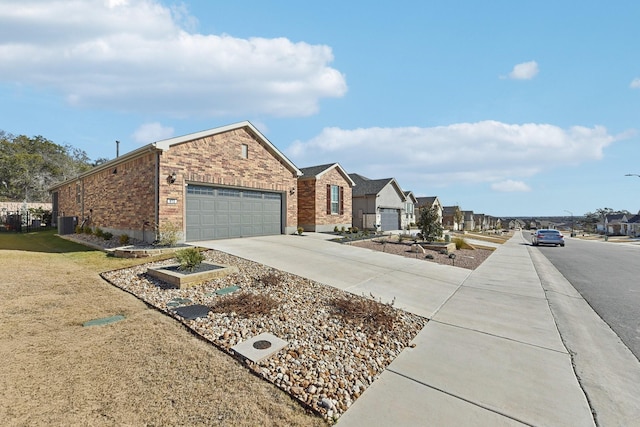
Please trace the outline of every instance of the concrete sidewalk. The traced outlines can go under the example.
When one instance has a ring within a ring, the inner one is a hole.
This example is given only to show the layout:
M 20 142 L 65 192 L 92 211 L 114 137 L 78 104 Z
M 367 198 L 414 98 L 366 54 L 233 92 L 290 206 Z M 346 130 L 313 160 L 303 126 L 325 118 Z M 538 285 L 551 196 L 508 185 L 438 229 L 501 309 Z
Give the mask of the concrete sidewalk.
M 440 426 L 518 425 L 553 426 L 595 426 L 592 410 L 575 374 L 571 356 L 562 340 L 531 254 L 539 253 L 529 246 L 519 232 L 500 247 L 477 269 L 473 271 L 322 241 L 322 235 L 296 236 L 274 236 L 206 242 L 198 242 L 204 246 L 221 250 L 358 294 L 372 294 L 385 300 L 396 300 L 395 306 L 429 318 L 430 322 L 414 339 L 415 348 L 406 348 L 340 419 L 339 426 L 361 426 L 382 425 L 405 426 L 429 425 Z M 611 412 L 611 425 L 628 425 L 627 420 L 640 420 L 636 403 L 625 403 Z M 623 399 L 637 400 L 638 382 L 628 381 L 621 386 L 601 387 L 602 396 L 624 389 Z M 632 359 L 622 358 L 632 373 L 632 381 L 640 377 Z M 609 396 L 605 406 L 609 407 L 617 398 Z M 620 410 L 625 415 L 616 419 L 615 412 Z M 597 378 L 598 364 L 591 371 Z M 579 298 L 571 294 L 572 303 Z

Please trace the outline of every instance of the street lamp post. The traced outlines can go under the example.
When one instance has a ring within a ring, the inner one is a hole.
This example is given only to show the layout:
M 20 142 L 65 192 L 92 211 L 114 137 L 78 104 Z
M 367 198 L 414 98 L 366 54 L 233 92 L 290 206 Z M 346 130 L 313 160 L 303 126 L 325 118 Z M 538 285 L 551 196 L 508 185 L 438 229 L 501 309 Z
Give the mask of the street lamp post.
M 574 216 L 573 212 L 572 212 L 568 210 L 563 210 L 566 212 L 570 213 L 571 217 L 571 237 L 573 237 L 575 236 L 574 229 Z

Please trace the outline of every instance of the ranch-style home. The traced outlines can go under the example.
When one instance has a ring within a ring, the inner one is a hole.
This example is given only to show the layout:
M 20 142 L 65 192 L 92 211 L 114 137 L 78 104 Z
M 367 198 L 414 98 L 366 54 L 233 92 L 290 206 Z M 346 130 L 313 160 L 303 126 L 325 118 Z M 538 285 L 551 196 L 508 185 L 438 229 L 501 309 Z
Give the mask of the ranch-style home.
M 298 226 L 309 232 L 328 232 L 343 228 L 347 229 L 352 226 L 352 188 L 355 184 L 344 169 L 337 163 L 301 168 L 303 174 L 298 180 Z
M 358 174 L 350 174 L 351 179 L 356 183 L 353 189 L 353 225 L 361 229 L 384 231 L 400 230 L 402 226 L 402 219 L 406 209 L 406 198 L 404 193 L 400 186 L 394 178 L 374 179 L 370 179 Z
M 77 217 L 79 222 L 119 235 L 123 234 L 146 241 L 153 241 L 156 237 L 154 230 L 168 225 L 178 227 L 182 241 L 191 241 L 277 234 L 296 232 L 298 224 L 297 187 L 302 172 L 248 121 L 247 121 L 152 143 L 100 165 L 85 173 L 51 188 L 53 209 L 60 216 Z

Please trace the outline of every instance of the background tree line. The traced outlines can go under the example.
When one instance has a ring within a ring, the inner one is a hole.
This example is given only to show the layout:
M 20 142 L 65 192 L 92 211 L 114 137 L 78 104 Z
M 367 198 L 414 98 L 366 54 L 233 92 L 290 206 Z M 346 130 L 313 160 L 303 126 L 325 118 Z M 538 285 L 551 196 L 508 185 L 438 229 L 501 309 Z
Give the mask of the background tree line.
M 27 202 L 46 202 L 50 200 L 48 189 L 55 184 L 72 178 L 107 160 L 102 159 L 92 162 L 84 151 L 69 145 L 61 146 L 41 136 L 29 137 L 22 135 L 15 136 L 0 130 L 0 201 Z

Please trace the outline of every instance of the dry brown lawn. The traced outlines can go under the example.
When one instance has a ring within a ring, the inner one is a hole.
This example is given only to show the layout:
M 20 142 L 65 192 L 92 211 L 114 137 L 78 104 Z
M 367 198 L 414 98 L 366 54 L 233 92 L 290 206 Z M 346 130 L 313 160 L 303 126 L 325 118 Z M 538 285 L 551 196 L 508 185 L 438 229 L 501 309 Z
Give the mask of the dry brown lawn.
M 135 297 L 109 285 L 98 276 L 97 272 L 129 265 L 134 262 L 108 258 L 101 252 L 53 253 L 0 249 L 0 421 L 8 426 L 69 425 L 129 426 L 208 425 L 247 426 L 264 425 L 311 426 L 327 425 L 318 416 L 308 413 L 283 391 L 253 375 L 236 360 L 196 337 L 176 321 L 148 307 Z M 82 327 L 83 322 L 118 314 L 126 316 L 124 321 L 102 326 Z

